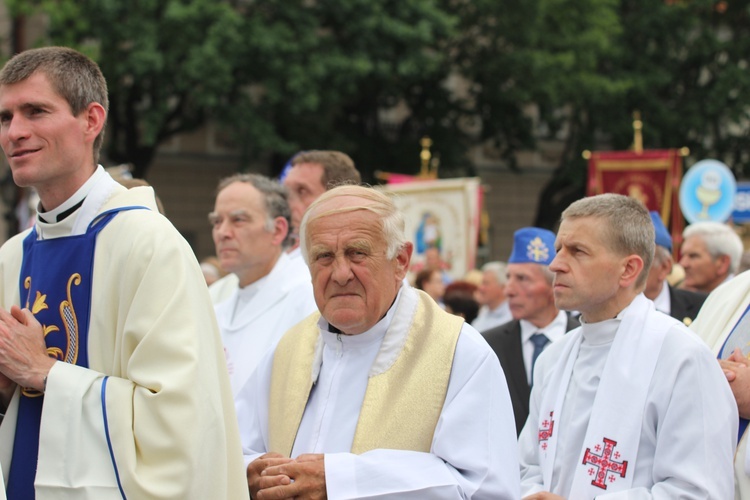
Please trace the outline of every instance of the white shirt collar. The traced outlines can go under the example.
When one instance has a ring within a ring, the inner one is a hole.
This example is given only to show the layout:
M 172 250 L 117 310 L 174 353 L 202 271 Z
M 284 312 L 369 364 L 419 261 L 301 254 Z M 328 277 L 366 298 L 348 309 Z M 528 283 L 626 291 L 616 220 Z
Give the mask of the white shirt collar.
M 671 314 L 671 303 L 669 291 L 669 288 L 666 281 L 663 281 L 661 290 L 657 296 L 653 301 L 656 309 L 667 314 Z
M 567 332 L 567 323 L 568 319 L 565 311 L 559 311 L 556 317 L 547 325 L 541 328 L 534 325 L 530 322 L 526 320 L 520 320 L 521 332 L 521 338 L 522 342 L 527 342 L 534 333 L 541 332 L 552 342 L 562 337 Z
M 375 361 L 370 369 L 370 377 L 381 373 L 391 366 L 400 352 L 405 338 L 408 334 L 407 324 L 411 321 L 418 299 L 416 291 L 406 284 L 402 284 L 393 303 L 384 317 L 369 330 L 358 335 L 335 334 L 331 332 L 327 320 L 321 315 L 318 321 L 318 327 L 321 335 L 316 346 L 315 359 L 313 363 L 312 380 L 316 383 L 320 370 L 324 345 L 330 347 L 337 344 L 344 349 L 343 341 L 347 344 L 348 348 L 364 348 L 376 341 L 382 343 Z

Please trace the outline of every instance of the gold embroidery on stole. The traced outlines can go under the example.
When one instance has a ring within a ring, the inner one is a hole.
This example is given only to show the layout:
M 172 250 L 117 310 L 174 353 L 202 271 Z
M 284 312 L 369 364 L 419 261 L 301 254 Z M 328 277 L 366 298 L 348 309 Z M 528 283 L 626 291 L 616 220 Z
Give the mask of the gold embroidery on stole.
M 60 316 L 66 331 L 66 351 L 64 352 L 58 347 L 47 347 L 47 354 L 51 357 L 68 363 L 75 364 L 77 360 L 79 339 L 78 338 L 78 324 L 76 315 L 72 301 L 71 290 L 73 285 L 80 285 L 81 281 L 81 275 L 75 272 L 68 280 L 66 289 L 67 299 L 62 301 L 59 308 Z M 46 302 L 47 294 L 43 294 L 37 290 L 34 302 L 30 309 L 34 315 L 49 307 Z M 34 389 L 28 388 L 22 388 L 22 393 L 28 397 L 40 397 L 42 393 Z M 53 332 L 60 331 L 56 325 L 43 325 L 42 326 L 44 337 Z M 31 277 L 26 277 L 24 281 L 24 288 L 30 291 L 31 283 Z M 29 298 L 27 297 L 25 308 L 29 308 Z

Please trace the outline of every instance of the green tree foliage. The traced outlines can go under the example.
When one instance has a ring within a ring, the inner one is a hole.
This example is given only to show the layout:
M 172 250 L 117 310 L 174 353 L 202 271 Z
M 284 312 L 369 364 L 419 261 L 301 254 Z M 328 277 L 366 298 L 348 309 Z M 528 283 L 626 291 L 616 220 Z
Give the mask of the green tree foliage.
M 750 0 L 325 0 L 6 0 L 14 13 L 44 11 L 49 17 L 50 42 L 80 47 L 99 61 L 110 83 L 112 103 L 108 157 L 115 161 L 133 162 L 144 175 L 159 144 L 176 134 L 195 129 L 213 119 L 234 135 L 245 164 L 254 158 L 268 159 L 276 169 L 296 150 L 325 147 L 349 151 L 370 181 L 375 169 L 413 173 L 418 169 L 419 137 L 430 134 L 443 166 L 466 166 L 468 148 L 484 143 L 513 169 L 518 151 L 538 148 L 549 140 L 564 142 L 560 163 L 539 202 L 537 225 L 552 226 L 561 208 L 584 193 L 586 170 L 582 149 L 627 148 L 632 138 L 632 112 L 641 110 L 646 148 L 690 147 L 696 159 L 712 157 L 724 160 L 740 174 L 750 169 L 747 105 L 750 91 L 746 54 L 750 53 Z M 471 174 L 470 168 L 455 168 L 454 173 Z M 453 94 L 445 85 L 458 81 Z
M 550 228 L 559 217 L 559 208 L 580 197 L 585 183 L 585 170 L 580 159 L 581 145 L 591 138 L 589 112 L 592 106 L 606 106 L 608 102 L 622 97 L 633 84 L 617 67 L 616 61 L 622 48 L 617 44 L 623 29 L 616 10 L 617 0 L 512 0 L 501 2 L 490 0 L 452 1 L 448 5 L 458 11 L 461 22 L 456 61 L 460 72 L 473 82 L 468 113 L 475 111 L 481 122 L 480 140 L 491 141 L 498 154 L 513 169 L 518 150 L 536 148 L 540 139 L 565 140 L 561 163 L 540 199 L 539 213 L 550 218 L 538 220 L 537 225 Z M 628 115 L 618 121 L 628 120 Z
M 45 0 L 34 2 L 13 0 L 7 3 L 16 12 L 42 11 L 49 16 L 49 37 L 52 43 L 77 47 L 92 56 L 100 65 L 108 81 L 110 92 L 110 111 L 107 132 L 110 139 L 106 153 L 112 161 L 134 163 L 136 176 L 143 177 L 159 145 L 174 135 L 201 127 L 236 83 L 234 76 L 237 68 L 237 53 L 242 44 L 240 33 L 241 19 L 229 4 L 210 0 L 179 1 L 173 0 L 141 0 L 133 1 L 97 0 Z
M 414 168 L 403 158 L 411 158 L 418 165 L 419 134 L 452 129 L 452 124 L 443 120 L 448 92 L 440 84 L 447 73 L 447 52 L 443 50 L 453 33 L 454 19 L 431 0 L 328 0 L 320 3 L 301 0 L 218 1 L 212 0 L 40 0 L 10 0 L 14 13 L 42 11 L 49 16 L 49 36 L 52 43 L 76 46 L 90 53 L 100 64 L 110 85 L 111 105 L 108 157 L 136 164 L 136 175 L 144 175 L 158 146 L 173 135 L 195 129 L 211 118 L 224 125 L 235 137 L 245 159 L 271 151 L 283 159 L 302 148 L 338 148 L 351 152 L 367 168 Z M 404 104 L 411 112 L 406 120 L 383 120 L 378 116 L 382 109 Z
M 438 134 L 456 130 L 452 122 L 443 120 L 450 105 L 447 90 L 441 86 L 449 67 L 446 47 L 454 32 L 455 19 L 430 0 L 331 0 L 323 2 L 300 0 L 266 0 L 247 3 L 242 9 L 248 64 L 243 68 L 241 79 L 252 82 L 257 91 L 248 99 L 237 98 L 233 111 L 242 136 L 249 138 L 253 149 L 267 147 L 282 155 L 290 155 L 298 150 L 324 147 L 344 150 L 352 155 L 367 179 L 375 169 L 413 172 L 418 163 L 420 133 Z M 384 119 L 383 111 L 402 105 L 411 111 L 406 119 Z M 242 121 L 242 117 L 258 117 L 258 122 Z
M 750 3 L 746 0 L 721 1 L 711 0 L 621 0 L 617 2 L 593 2 L 601 5 L 609 3 L 607 17 L 617 20 L 611 31 L 610 48 L 596 55 L 595 75 L 602 84 L 598 90 L 579 82 L 582 87 L 568 87 L 572 93 L 559 100 L 550 100 L 552 115 L 568 102 L 570 112 L 565 123 L 571 132 L 566 138 L 566 151 L 554 176 L 540 197 L 536 224 L 551 227 L 561 210 L 572 200 L 584 194 L 586 165 L 579 153 L 584 149 L 627 149 L 632 145 L 632 112 L 639 110 L 644 123 L 644 147 L 653 149 L 689 147 L 691 154 L 686 163 L 706 158 L 716 158 L 728 163 L 738 177 L 750 175 L 750 139 L 748 135 L 750 90 L 747 55 L 750 49 Z
M 626 28 L 622 43 L 624 47 L 621 65 L 629 71 L 635 84 L 624 100 L 615 103 L 611 110 L 640 109 L 645 123 L 644 138 L 646 147 L 661 148 L 688 146 L 694 159 L 717 158 L 729 164 L 738 176 L 750 174 L 750 137 L 748 131 L 750 92 L 750 73 L 747 68 L 750 51 L 750 2 L 746 0 L 719 1 L 707 0 L 652 2 L 645 0 L 622 1 L 620 15 Z M 623 146 L 619 128 L 601 125 L 611 135 L 616 146 Z

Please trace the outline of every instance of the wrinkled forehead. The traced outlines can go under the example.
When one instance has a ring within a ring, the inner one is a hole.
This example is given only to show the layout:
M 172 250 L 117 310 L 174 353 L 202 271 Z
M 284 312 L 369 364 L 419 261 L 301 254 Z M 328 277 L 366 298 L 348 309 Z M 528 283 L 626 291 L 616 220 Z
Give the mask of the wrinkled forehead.
M 369 200 L 354 196 L 342 196 L 330 199 L 322 202 L 311 208 L 308 217 L 308 224 L 322 218 L 340 216 L 345 222 L 347 214 L 351 214 L 355 212 L 368 212 L 372 214 L 374 219 L 379 214 L 375 207 L 375 203 Z

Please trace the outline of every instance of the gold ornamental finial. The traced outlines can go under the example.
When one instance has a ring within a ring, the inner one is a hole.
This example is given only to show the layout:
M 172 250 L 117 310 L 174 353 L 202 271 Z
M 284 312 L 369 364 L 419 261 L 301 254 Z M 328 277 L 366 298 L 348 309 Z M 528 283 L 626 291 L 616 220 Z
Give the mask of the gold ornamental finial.
M 641 120 L 640 112 L 637 110 L 633 112 L 633 125 L 634 133 L 633 150 L 639 154 L 643 152 L 643 147 L 642 130 L 643 124 Z
M 432 155 L 430 151 L 430 147 L 432 146 L 432 140 L 427 136 L 423 136 L 420 142 L 422 149 L 420 153 L 421 164 L 420 177 L 426 178 L 430 176 L 430 172 L 429 168 Z

